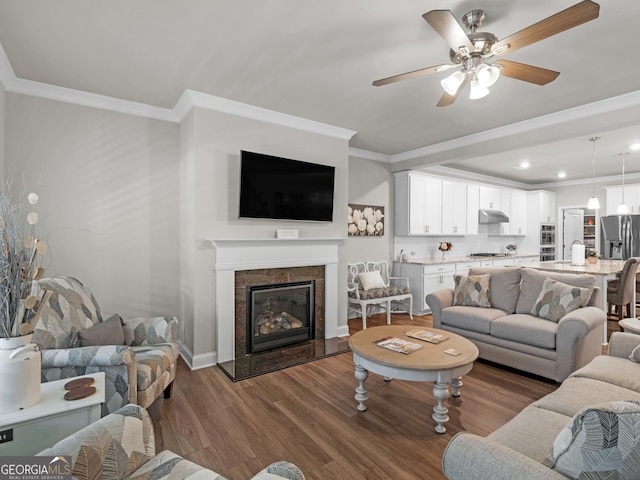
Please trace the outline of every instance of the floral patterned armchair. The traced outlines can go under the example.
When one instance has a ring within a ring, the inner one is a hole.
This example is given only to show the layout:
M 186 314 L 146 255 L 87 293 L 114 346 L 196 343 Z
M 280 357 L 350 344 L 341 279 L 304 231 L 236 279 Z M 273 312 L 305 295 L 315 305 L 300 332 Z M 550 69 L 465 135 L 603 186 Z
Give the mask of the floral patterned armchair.
M 178 320 L 174 317 L 139 318 L 123 320 L 116 316 L 103 320 L 99 307 L 92 293 L 79 280 L 69 277 L 39 279 L 39 304 L 35 309 L 33 341 L 42 349 L 42 367 L 41 378 L 43 382 L 78 376 L 103 371 L 106 378 L 105 392 L 106 396 L 102 409 L 103 416 L 132 402 L 146 408 L 163 392 L 166 399 L 170 397 L 172 384 L 175 377 L 178 352 L 176 343 Z M 100 331 L 116 332 L 120 325 L 119 339 L 110 345 L 112 334 L 94 333 Z

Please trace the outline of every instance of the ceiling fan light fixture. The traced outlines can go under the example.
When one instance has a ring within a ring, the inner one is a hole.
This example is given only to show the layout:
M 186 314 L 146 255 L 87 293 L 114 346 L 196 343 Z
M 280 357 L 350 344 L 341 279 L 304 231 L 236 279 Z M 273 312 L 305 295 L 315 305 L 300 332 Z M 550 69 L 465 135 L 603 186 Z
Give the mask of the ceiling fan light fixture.
M 455 95 L 465 79 L 465 75 L 460 71 L 457 71 L 452 74 L 441 81 L 441 85 L 445 92 L 451 95 Z
M 499 55 L 499 54 L 503 53 L 508 50 L 511 46 L 510 44 L 504 44 L 494 49 L 492 53 L 495 55 Z
M 490 65 L 483 63 L 476 68 L 476 75 L 478 80 L 481 85 L 485 87 L 489 87 L 493 85 L 499 79 L 500 73 L 500 68 L 494 65 Z
M 475 76 L 470 83 L 470 93 L 469 98 L 472 100 L 483 98 L 489 94 L 489 89 L 481 84 L 479 80 Z

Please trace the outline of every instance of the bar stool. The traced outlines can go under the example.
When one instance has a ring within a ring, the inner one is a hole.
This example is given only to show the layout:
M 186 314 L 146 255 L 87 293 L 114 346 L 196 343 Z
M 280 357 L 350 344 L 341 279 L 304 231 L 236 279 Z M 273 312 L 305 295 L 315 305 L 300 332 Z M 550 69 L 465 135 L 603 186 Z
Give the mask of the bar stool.
M 607 292 L 608 312 L 610 315 L 612 306 L 617 306 L 618 320 L 622 320 L 625 316 L 623 312 L 626 307 L 626 317 L 631 317 L 631 302 L 632 304 L 636 280 L 636 276 L 638 267 L 638 257 L 633 257 L 626 260 L 619 278 L 615 280 L 611 280 L 607 285 Z M 635 316 L 635 304 L 634 306 L 634 318 Z

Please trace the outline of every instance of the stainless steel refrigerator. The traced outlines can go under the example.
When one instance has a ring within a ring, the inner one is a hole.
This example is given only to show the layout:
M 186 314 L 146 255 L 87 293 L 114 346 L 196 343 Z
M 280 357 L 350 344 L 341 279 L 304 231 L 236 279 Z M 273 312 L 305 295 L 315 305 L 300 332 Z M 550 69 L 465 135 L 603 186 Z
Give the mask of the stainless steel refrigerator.
M 601 217 L 601 234 L 602 256 L 606 259 L 620 259 L 625 260 L 631 257 L 635 257 L 640 256 L 640 215 L 610 215 Z

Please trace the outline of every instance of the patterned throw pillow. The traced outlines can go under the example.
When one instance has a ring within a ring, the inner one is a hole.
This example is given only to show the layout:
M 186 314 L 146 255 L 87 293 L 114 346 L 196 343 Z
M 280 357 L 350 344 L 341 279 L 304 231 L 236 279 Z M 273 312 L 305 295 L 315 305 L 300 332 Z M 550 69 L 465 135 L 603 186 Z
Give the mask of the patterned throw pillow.
M 559 434 L 554 443 L 552 452 L 544 463 L 571 479 L 599 479 L 636 480 L 640 478 L 640 463 L 638 459 L 640 448 L 640 401 L 615 401 L 602 405 L 588 408 L 578 413 Z
M 491 274 L 485 274 L 481 275 L 454 275 L 455 284 L 454 301 L 454 305 L 481 307 L 491 307 L 490 296 L 490 284 Z
M 581 308 L 587 305 L 591 294 L 590 289 L 573 286 L 548 278 L 546 278 L 543 283 L 543 287 L 530 313 L 535 316 L 557 322 L 568 313 L 578 308 Z
M 363 272 L 358 274 L 358 278 L 364 290 L 368 290 L 378 288 L 383 288 L 386 286 L 379 271 L 373 271 L 369 272 Z

